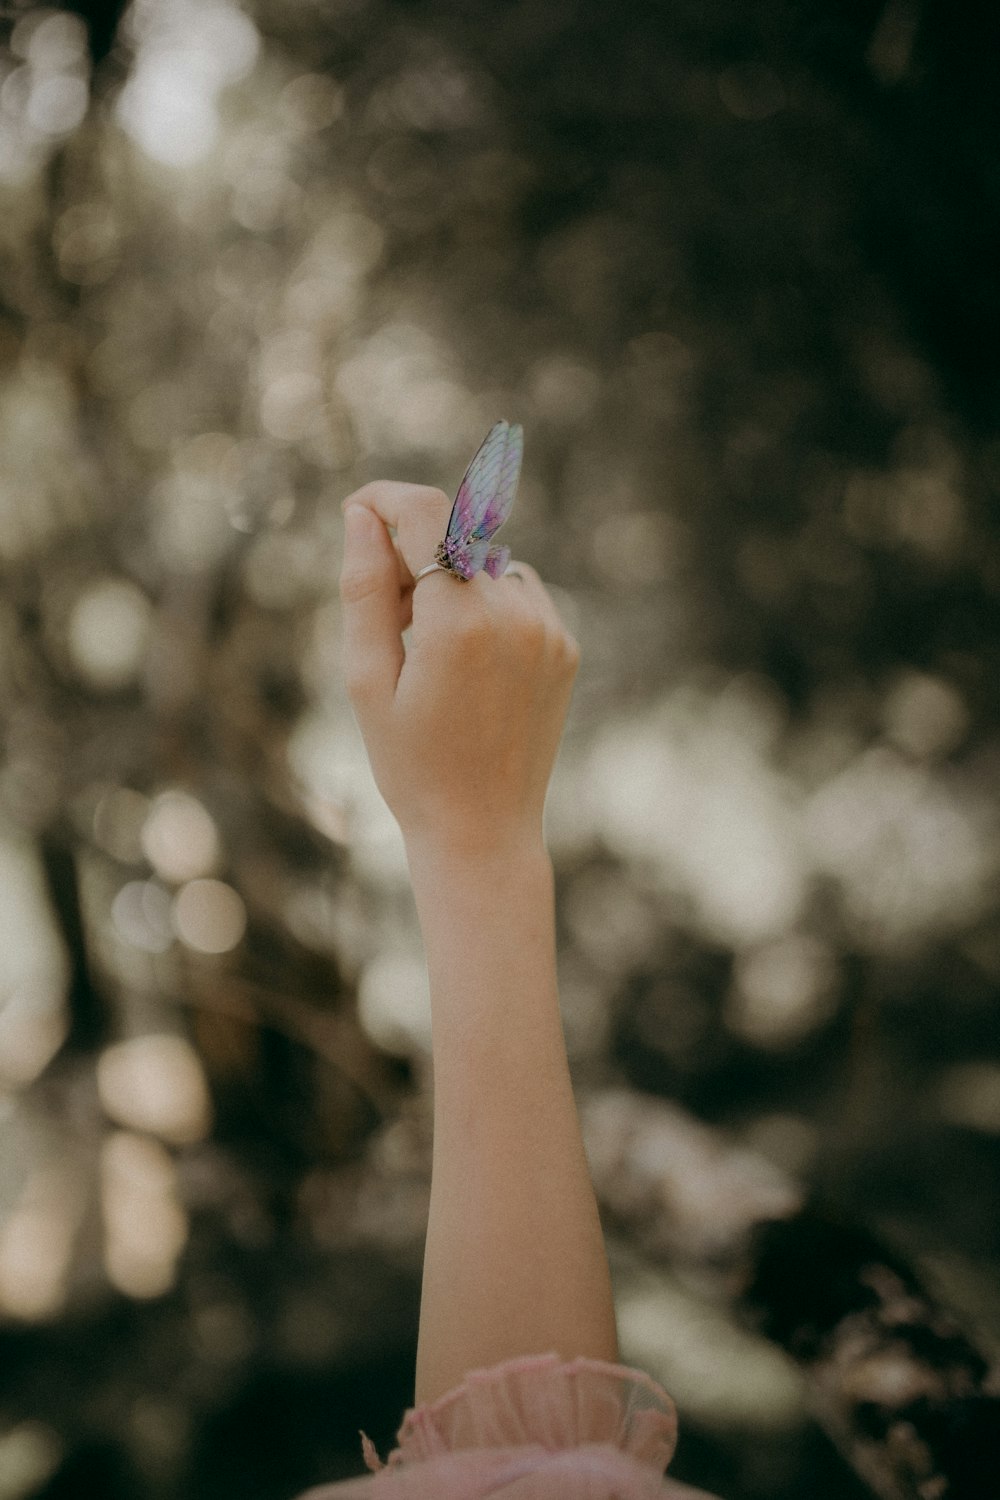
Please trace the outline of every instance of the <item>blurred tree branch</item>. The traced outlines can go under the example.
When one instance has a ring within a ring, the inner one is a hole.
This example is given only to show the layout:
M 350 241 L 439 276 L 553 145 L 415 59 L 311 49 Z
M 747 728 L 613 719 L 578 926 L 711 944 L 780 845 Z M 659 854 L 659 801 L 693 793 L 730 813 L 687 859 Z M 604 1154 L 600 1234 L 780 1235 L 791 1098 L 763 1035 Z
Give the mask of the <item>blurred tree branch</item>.
M 715 1284 L 720 1295 L 798 1363 L 807 1378 L 811 1407 L 852 1468 L 881 1500 L 981 1500 L 1000 1491 L 1000 1374 L 959 1327 L 958 1320 L 927 1292 L 914 1268 L 867 1227 L 838 1218 L 812 1200 L 802 1186 L 667 1100 L 614 1094 L 592 1096 L 584 1113 L 586 1137 L 602 1211 L 649 1255 Z
M 801 1364 L 807 1375 L 819 1418 L 857 1472 L 883 1500 L 981 1500 L 1000 1491 L 1000 1375 L 961 1330 L 955 1318 L 927 1292 L 913 1268 L 870 1231 L 810 1206 L 791 1218 L 760 1225 L 753 1238 L 743 1304 L 760 1319 L 763 1330 Z

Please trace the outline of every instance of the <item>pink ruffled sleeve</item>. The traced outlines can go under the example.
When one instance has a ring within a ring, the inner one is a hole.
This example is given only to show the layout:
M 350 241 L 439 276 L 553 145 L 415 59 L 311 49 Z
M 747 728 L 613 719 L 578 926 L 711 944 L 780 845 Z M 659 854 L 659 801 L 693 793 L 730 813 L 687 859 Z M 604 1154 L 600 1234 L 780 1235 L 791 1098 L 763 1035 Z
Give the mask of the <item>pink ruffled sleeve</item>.
M 435 1401 L 407 1411 L 398 1435 L 398 1447 L 389 1455 L 389 1468 L 422 1463 L 445 1454 L 472 1449 L 507 1449 L 538 1445 L 550 1452 L 597 1444 L 614 1447 L 662 1475 L 676 1447 L 676 1412 L 668 1393 L 648 1375 L 629 1367 L 583 1358 L 564 1363 L 555 1353 L 517 1358 L 489 1368 L 470 1372 L 460 1385 Z M 365 1438 L 365 1458 L 369 1468 L 381 1468 L 373 1447 Z

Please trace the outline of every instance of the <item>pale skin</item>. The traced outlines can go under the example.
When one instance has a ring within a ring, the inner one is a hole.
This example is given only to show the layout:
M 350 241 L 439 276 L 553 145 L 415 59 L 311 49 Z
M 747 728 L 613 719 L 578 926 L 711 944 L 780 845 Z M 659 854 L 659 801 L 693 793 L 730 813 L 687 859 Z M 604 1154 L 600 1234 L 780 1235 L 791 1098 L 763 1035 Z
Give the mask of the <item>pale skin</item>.
M 607 1257 L 575 1107 L 558 1005 L 552 866 L 543 837 L 543 808 L 579 661 L 579 651 L 536 572 L 519 561 L 524 580 L 478 574 L 467 583 L 441 572 L 412 584 L 445 533 L 452 503 L 443 492 L 423 486 L 381 481 L 358 490 L 345 501 L 345 549 L 341 581 L 345 681 L 380 791 L 402 829 L 426 954 L 431 990 L 434 1082 L 434 1147 L 418 1338 L 415 1401 L 431 1401 L 461 1382 L 466 1372 L 518 1356 L 549 1352 L 617 1361 L 618 1347 Z M 413 625 L 405 652 L 401 632 Z

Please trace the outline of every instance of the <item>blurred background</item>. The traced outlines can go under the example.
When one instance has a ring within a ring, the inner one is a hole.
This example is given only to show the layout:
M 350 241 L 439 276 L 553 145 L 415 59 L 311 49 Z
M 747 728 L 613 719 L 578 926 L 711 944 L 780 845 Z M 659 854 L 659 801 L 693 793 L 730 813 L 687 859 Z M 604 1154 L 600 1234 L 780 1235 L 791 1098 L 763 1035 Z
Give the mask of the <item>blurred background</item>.
M 525 423 L 522 490 L 505 538 L 548 579 L 584 657 L 547 814 L 557 873 L 565 1027 L 615 1274 L 624 1354 L 669 1384 L 682 1411 L 676 1474 L 738 1500 L 850 1500 L 867 1494 L 815 1424 L 799 1369 L 738 1318 L 716 1263 L 735 1226 L 813 1193 L 892 1240 L 988 1354 L 1000 1351 L 1000 922 L 1000 550 L 997 546 L 1000 167 L 994 20 L 942 0 L 639 0 L 620 8 L 595 0 L 135 0 L 126 7 L 4 6 L 0 63 L 0 1500 L 87 1495 L 115 1500 L 283 1500 L 308 1484 L 360 1472 L 359 1426 L 386 1452 L 411 1392 L 429 1177 L 429 1025 L 423 959 L 399 836 L 373 785 L 338 674 L 341 498 L 378 475 L 454 487 L 482 434 L 500 416 Z

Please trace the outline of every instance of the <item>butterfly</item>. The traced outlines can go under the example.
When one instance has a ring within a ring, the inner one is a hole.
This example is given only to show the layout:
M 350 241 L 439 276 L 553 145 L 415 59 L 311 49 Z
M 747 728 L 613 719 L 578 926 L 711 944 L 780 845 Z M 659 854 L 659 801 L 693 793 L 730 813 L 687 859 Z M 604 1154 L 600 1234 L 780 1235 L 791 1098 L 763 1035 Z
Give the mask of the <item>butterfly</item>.
M 436 562 L 467 581 L 484 568 L 492 578 L 499 578 L 506 568 L 511 555 L 509 546 L 491 544 L 491 538 L 510 513 L 515 495 L 523 453 L 523 433 L 520 425 L 499 421 L 492 427 L 469 465 L 458 489 L 444 540 L 437 548 Z

